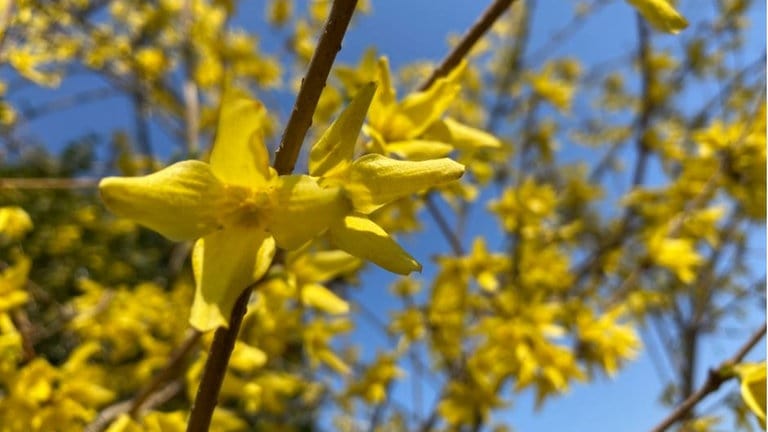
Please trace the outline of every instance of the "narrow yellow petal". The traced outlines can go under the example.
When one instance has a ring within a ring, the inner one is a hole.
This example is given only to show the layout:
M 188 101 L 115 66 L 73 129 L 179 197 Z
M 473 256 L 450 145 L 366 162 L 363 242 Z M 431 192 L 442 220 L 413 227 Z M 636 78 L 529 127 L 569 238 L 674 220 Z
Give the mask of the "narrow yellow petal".
M 687 20 L 670 4 L 668 0 L 625 0 L 631 5 L 656 29 L 668 33 L 677 34 L 688 26 Z
M 209 165 L 199 161 L 190 160 L 177 163 L 150 175 L 139 177 L 109 177 L 102 180 L 99 185 L 101 197 L 108 209 L 119 216 L 127 218 L 158 232 L 171 240 L 190 240 L 200 237 L 220 228 L 222 217 L 236 209 L 237 203 L 213 173 Z
M 759 363 L 747 363 L 736 365 L 735 370 L 739 376 L 741 381 L 741 394 L 744 401 L 747 406 L 757 418 L 763 428 L 765 428 L 766 422 L 766 362 Z
M 376 90 L 376 83 L 370 83 L 361 88 L 351 102 L 335 121 L 312 147 L 309 158 L 309 173 L 313 176 L 333 177 L 342 174 L 351 163 L 356 143 L 369 106 Z
M 228 366 L 229 367 L 243 373 L 249 373 L 265 365 L 267 361 L 267 355 L 261 350 L 242 341 L 236 341 Z
M 444 142 L 424 140 L 407 140 L 387 143 L 386 148 L 387 152 L 400 158 L 406 160 L 417 161 L 433 159 L 444 157 L 448 155 L 453 150 L 453 146 Z
M 345 314 L 349 312 L 349 306 L 347 302 L 339 297 L 333 292 L 322 285 L 314 283 L 301 285 L 301 299 L 304 305 L 309 306 L 330 314 Z
M 457 148 L 463 150 L 472 150 L 484 148 L 500 148 L 502 145 L 501 141 L 493 135 L 481 130 L 463 124 L 451 118 L 446 118 L 433 123 L 425 133 L 425 138 L 452 144 Z
M 349 212 L 350 204 L 339 187 L 324 188 L 319 185 L 316 178 L 303 175 L 280 176 L 275 182 L 276 186 L 273 192 L 274 201 L 274 208 L 267 222 L 267 230 L 274 236 L 278 246 L 287 250 L 296 249 L 314 237 L 325 232 L 333 221 L 338 219 Z
M 393 111 L 396 107 L 396 93 L 391 81 L 389 69 L 389 62 L 387 57 L 381 57 L 377 64 L 377 72 L 378 88 L 374 95 L 368 114 L 369 122 L 373 129 L 380 131 L 385 129 Z
M 447 158 L 423 161 L 400 161 L 374 154 L 370 154 L 360 158 L 354 162 L 350 171 L 349 183 L 345 187 L 356 211 L 367 214 L 396 199 L 433 187 L 442 185 L 461 177 L 464 172 L 464 166 Z
M 210 158 L 210 163 L 213 171 L 224 183 L 250 187 L 255 187 L 265 184 L 270 177 L 269 158 L 264 142 L 263 131 L 264 124 L 268 119 L 264 108 L 261 103 L 248 97 L 244 92 L 231 89 L 227 89 L 222 98 L 218 124 L 215 141 Z
M 335 246 L 352 254 L 370 261 L 389 271 L 399 274 L 406 275 L 414 271 L 421 271 L 421 265 L 405 251 L 378 225 L 366 218 L 355 216 L 347 216 L 331 226 L 330 233 Z
M 198 240 L 193 250 L 192 261 L 196 284 L 196 290 L 191 310 L 190 323 L 197 330 L 206 331 L 227 325 L 236 299 L 243 291 L 263 276 L 269 268 L 275 252 L 275 241 L 263 231 L 247 227 L 235 226 L 228 229 L 216 232 Z
M 375 102 L 384 106 L 394 104 L 396 100 L 396 91 L 392 83 L 390 73 L 390 67 L 388 57 L 384 56 L 379 59 L 377 64 L 378 80 L 379 88 L 375 95 Z
M 393 129 L 399 130 L 408 127 L 409 131 L 406 138 L 414 138 L 419 136 L 443 115 L 456 98 L 461 90 L 459 79 L 466 67 L 466 61 L 462 61 L 460 65 L 454 68 L 448 76 L 440 78 L 426 90 L 408 95 L 399 105 L 399 116 L 392 121 L 400 124 L 392 125 Z
M 340 250 L 325 250 L 311 253 L 301 252 L 297 254 L 295 252 L 287 255 L 287 260 L 292 271 L 299 280 L 306 282 L 325 282 L 352 272 L 359 268 L 362 264 L 360 259 L 345 252 Z

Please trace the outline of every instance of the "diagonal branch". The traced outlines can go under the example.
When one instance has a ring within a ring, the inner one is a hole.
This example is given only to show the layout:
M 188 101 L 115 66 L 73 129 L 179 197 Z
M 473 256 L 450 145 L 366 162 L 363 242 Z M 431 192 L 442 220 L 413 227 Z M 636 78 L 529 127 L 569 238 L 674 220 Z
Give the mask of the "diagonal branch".
M 446 75 L 458 65 L 480 39 L 492 26 L 495 22 L 508 8 L 515 0 L 496 0 L 488 7 L 462 38 L 453 50 L 448 54 L 436 69 L 432 73 L 419 89 L 423 91 L 429 88 L 437 79 Z
M 766 330 L 766 323 L 763 324 L 738 350 L 732 357 L 722 363 L 716 368 L 710 370 L 706 381 L 697 391 L 692 394 L 661 422 L 650 431 L 655 432 L 662 432 L 684 417 L 693 407 L 707 396 L 717 390 L 725 382 L 733 378 L 733 375 L 726 375 L 722 371 L 742 361 L 749 351 L 764 337 Z
M 481 37 L 485 35 L 495 22 L 508 8 L 516 0 L 496 0 L 488 7 L 462 38 L 454 48 L 433 71 L 426 81 L 419 88 L 420 92 L 428 89 L 437 79 L 446 75 L 452 71 L 471 50 Z M 455 255 L 459 256 L 465 253 L 458 237 L 450 228 L 445 218 L 432 198 L 432 192 L 425 196 L 425 204 L 442 234 L 448 241 Z
M 299 92 L 276 155 L 274 166 L 280 175 L 292 173 L 299 154 L 303 141 L 312 122 L 313 115 L 336 55 L 341 48 L 341 43 L 356 6 L 357 0 L 335 0 L 332 6 L 314 54 L 310 61 L 307 73 L 301 84 Z

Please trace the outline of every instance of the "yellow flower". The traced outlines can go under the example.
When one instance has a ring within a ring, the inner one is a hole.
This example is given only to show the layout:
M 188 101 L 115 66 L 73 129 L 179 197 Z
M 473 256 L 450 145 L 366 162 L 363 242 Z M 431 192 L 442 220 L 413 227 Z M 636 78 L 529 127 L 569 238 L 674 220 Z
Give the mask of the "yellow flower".
M 631 5 L 656 29 L 665 32 L 675 34 L 686 28 L 688 24 L 687 20 L 679 14 L 677 10 L 669 3 L 669 0 L 625 0 Z
M 420 269 L 420 265 L 377 225 L 364 216 L 393 200 L 460 178 L 464 171 L 463 166 L 448 159 L 419 162 L 401 162 L 378 155 L 368 155 L 352 161 L 354 146 L 375 88 L 371 83 L 366 86 L 314 146 L 310 155 L 310 175 L 278 175 L 270 166 L 262 134 L 268 116 L 262 106 L 233 91 L 228 91 L 223 98 L 217 133 L 209 163 L 194 160 L 179 162 L 148 176 L 133 178 L 110 177 L 101 181 L 100 190 L 104 202 L 114 213 L 133 220 L 173 240 L 198 240 L 191 256 L 197 285 L 190 321 L 195 328 L 204 331 L 226 325 L 234 303 L 242 290 L 259 280 L 269 268 L 277 246 L 289 250 L 296 249 L 327 230 L 338 248 L 372 261 L 388 270 L 403 274 Z
M 693 282 L 696 276 L 695 269 L 703 263 L 703 258 L 698 254 L 693 240 L 685 238 L 671 238 L 665 235 L 662 230 L 653 234 L 648 241 L 648 252 L 651 259 L 658 265 L 666 268 L 673 272 L 683 283 L 689 283 Z
M 395 89 L 391 81 L 388 59 L 383 56 L 378 63 L 378 76 L 380 88 L 374 97 L 369 115 L 369 123 L 364 130 L 373 140 L 372 144 L 377 152 L 383 154 L 391 154 L 404 159 L 415 160 L 433 159 L 448 155 L 453 149 L 466 150 L 474 150 L 486 148 L 501 148 L 501 142 L 492 135 L 478 129 L 472 128 L 448 117 L 444 118 L 445 113 L 458 96 L 461 89 L 459 82 L 463 72 L 466 68 L 466 61 L 458 66 L 448 75 L 437 80 L 426 90 L 413 93 L 398 102 Z
M 346 210 L 347 204 L 339 189 L 320 188 L 316 180 L 307 176 L 278 176 L 270 167 L 261 132 L 267 114 L 260 104 L 229 90 L 223 99 L 217 134 L 209 163 L 191 160 L 177 163 L 149 176 L 133 178 L 105 178 L 100 185 L 102 199 L 110 210 L 150 228 L 173 240 L 190 240 L 199 238 L 193 251 L 193 264 L 197 285 L 190 321 L 198 329 L 207 330 L 226 325 L 234 303 L 241 291 L 256 281 L 267 271 L 276 247 L 295 248 L 326 229 L 334 217 Z
M 763 428 L 765 429 L 766 423 L 766 362 L 759 363 L 744 363 L 738 365 L 734 368 L 741 381 L 741 394 L 744 401 L 750 410 L 757 418 Z
M 10 240 L 19 240 L 29 231 L 33 228 L 31 217 L 21 208 L 16 206 L 10 206 L 8 207 L 0 207 L 0 237 L 4 237 Z

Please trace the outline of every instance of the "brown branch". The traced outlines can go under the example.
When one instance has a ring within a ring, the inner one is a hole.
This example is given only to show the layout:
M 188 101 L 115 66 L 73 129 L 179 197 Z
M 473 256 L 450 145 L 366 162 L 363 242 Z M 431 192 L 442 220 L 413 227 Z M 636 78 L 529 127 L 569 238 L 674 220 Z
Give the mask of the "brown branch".
M 132 403 L 131 399 L 111 405 L 100 412 L 94 421 L 84 428 L 84 432 L 99 432 L 107 428 L 112 421 L 128 411 Z M 150 396 L 144 403 L 144 408 L 150 408 L 164 404 L 182 391 L 184 387 L 184 380 L 181 378 L 176 378 Z
M 88 432 L 100 432 L 107 428 L 111 422 L 122 414 L 127 413 L 132 417 L 136 418 L 147 408 L 158 405 L 174 396 L 167 397 L 163 396 L 170 391 L 174 384 L 183 371 L 182 364 L 197 344 L 201 336 L 200 332 L 190 329 L 186 337 L 179 347 L 172 353 L 171 357 L 163 370 L 153 377 L 152 381 L 135 396 L 131 399 L 111 405 L 102 410 L 99 414 L 83 431 Z M 178 393 L 179 389 L 173 393 Z
M 432 73 L 419 89 L 422 91 L 428 89 L 437 79 L 446 75 L 462 61 L 477 42 L 491 27 L 494 23 L 508 8 L 515 0 L 496 0 L 488 7 L 462 38 L 454 48 L 444 59 L 441 63 Z
M 183 4 L 180 20 L 185 38 L 185 42 L 182 46 L 182 57 L 184 68 L 184 81 L 182 87 L 182 95 L 184 102 L 184 110 L 186 141 L 187 153 L 194 158 L 199 150 L 199 101 L 198 88 L 194 79 L 194 70 L 197 65 L 198 60 L 192 43 L 191 30 L 193 15 L 191 0 L 185 0 Z
M 132 417 L 136 417 L 147 400 L 160 389 L 162 385 L 177 377 L 182 371 L 182 364 L 195 346 L 197 345 L 202 333 L 194 329 L 190 329 L 185 339 L 172 355 L 165 368 L 153 378 L 153 381 L 136 396 L 133 398 L 129 412 Z
M 22 110 L 21 115 L 24 121 L 30 121 L 37 118 L 73 107 L 93 102 L 97 102 L 109 98 L 119 96 L 117 89 L 110 87 L 103 87 L 89 90 L 50 101 L 35 107 L 29 108 Z
M 277 152 L 274 165 L 280 175 L 290 174 L 293 170 L 303 141 L 310 124 L 318 101 L 337 53 L 341 47 L 341 43 L 358 0 L 334 0 L 316 50 L 310 62 L 306 76 L 303 80 L 291 115 L 285 129 L 280 147 Z M 227 328 L 220 328 L 216 330 L 199 388 L 193 404 L 186 432 L 204 432 L 208 430 L 228 364 L 245 313 L 252 289 L 257 283 L 246 288 L 236 301 Z M 274 258 L 273 262 L 281 259 L 279 255 Z
M 18 308 L 11 311 L 11 317 L 14 325 L 18 331 L 21 337 L 21 341 L 23 356 L 22 361 L 26 363 L 31 360 L 36 356 L 34 345 L 36 330 L 31 322 L 27 313 L 24 309 Z
M 310 61 L 307 73 L 301 84 L 299 92 L 276 155 L 274 166 L 280 175 L 292 173 L 299 154 L 303 141 L 312 122 L 313 115 L 336 55 L 341 48 L 341 43 L 356 6 L 358 0 L 334 0 L 316 49 Z
M 763 337 L 766 331 L 766 324 L 765 322 L 739 349 L 732 357 L 723 362 L 716 369 L 710 369 L 707 379 L 701 387 L 684 401 L 671 413 L 650 431 L 655 432 L 662 432 L 683 418 L 693 407 L 707 396 L 719 389 L 722 384 L 735 377 L 731 374 L 723 373 L 729 368 L 742 361 L 747 354 Z
M 447 221 L 436 204 L 433 199 L 434 194 L 430 193 L 423 198 L 428 211 L 435 221 L 440 231 L 443 235 L 450 245 L 454 255 L 461 256 L 465 254 L 463 247 L 459 238 L 451 229 Z
M 96 178 L 0 178 L 0 189 L 88 189 L 97 187 L 100 179 Z
M 216 330 L 202 377 L 191 411 L 187 428 L 187 432 L 207 432 L 209 428 L 215 407 L 218 403 L 218 397 L 224 378 L 227 366 L 236 341 L 243 318 L 245 314 L 253 286 L 249 286 L 241 294 L 236 301 L 230 319 L 228 328 L 220 328 Z
M 446 75 L 457 66 L 486 32 L 491 28 L 494 23 L 508 8 L 516 0 L 496 0 L 488 7 L 462 38 L 454 48 L 433 71 L 426 81 L 419 88 L 420 92 L 428 89 L 437 79 Z M 464 254 L 463 248 L 460 241 L 447 223 L 445 218 L 431 197 L 432 193 L 425 195 L 424 203 L 437 224 L 439 229 L 450 245 L 455 255 L 459 256 Z

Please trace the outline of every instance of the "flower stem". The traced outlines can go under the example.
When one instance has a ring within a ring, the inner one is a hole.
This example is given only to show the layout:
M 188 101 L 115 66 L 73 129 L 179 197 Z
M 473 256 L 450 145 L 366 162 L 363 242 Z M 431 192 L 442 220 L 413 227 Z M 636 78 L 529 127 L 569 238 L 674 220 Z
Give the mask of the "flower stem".
M 214 409 L 218 402 L 218 397 L 232 351 L 245 313 L 252 289 L 250 285 L 236 300 L 229 322 L 229 328 L 220 328 L 215 331 L 214 337 L 206 363 L 202 379 L 197 392 L 187 427 L 187 432 L 208 432 Z
M 485 35 L 490 28 L 515 0 L 496 0 L 489 6 L 472 26 L 465 34 L 460 41 L 448 55 L 443 60 L 439 66 L 435 68 L 429 78 L 420 86 L 419 90 L 426 90 L 439 78 L 445 76 L 459 64 L 463 58 L 467 56 L 469 52 L 479 39 Z
M 290 174 L 293 170 L 306 134 L 312 122 L 313 115 L 336 55 L 341 48 L 341 43 L 358 0 L 334 0 L 316 49 L 310 61 L 307 73 L 302 83 L 276 155 L 274 167 L 280 175 Z
M 722 384 L 734 376 L 724 376 L 721 371 L 728 367 L 740 363 L 748 353 L 764 336 L 766 332 L 766 323 L 762 323 L 764 324 L 756 331 L 752 335 L 738 350 L 732 357 L 721 363 L 719 367 L 710 370 L 705 382 L 697 391 L 692 394 L 684 401 L 671 413 L 657 425 L 653 427 L 652 432 L 663 432 L 680 420 L 698 403 L 710 394 L 719 389 Z
M 358 0 L 334 0 L 328 17 L 298 94 L 275 159 L 274 167 L 280 175 L 290 174 L 293 170 L 306 133 L 312 121 L 312 117 L 341 43 Z M 209 354 L 188 423 L 187 432 L 204 432 L 208 431 L 229 360 L 244 316 L 253 286 L 249 286 L 238 298 L 233 309 L 228 328 L 220 328 L 216 330 Z

